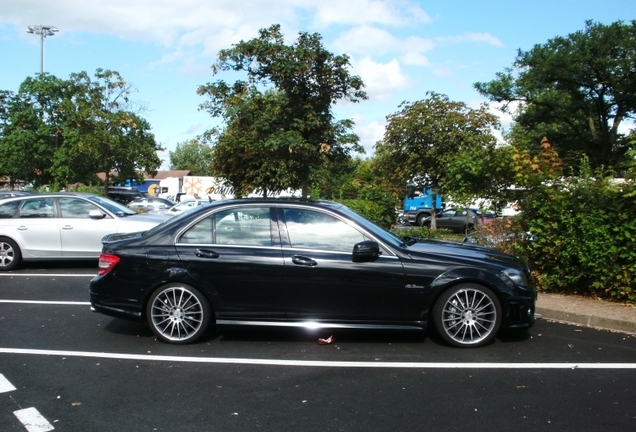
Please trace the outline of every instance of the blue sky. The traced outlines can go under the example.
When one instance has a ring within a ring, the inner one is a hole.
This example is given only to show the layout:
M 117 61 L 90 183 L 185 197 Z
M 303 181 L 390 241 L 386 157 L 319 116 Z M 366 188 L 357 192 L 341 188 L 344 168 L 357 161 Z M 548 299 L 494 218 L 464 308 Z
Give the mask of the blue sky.
M 144 114 L 152 126 L 157 142 L 167 150 L 160 155 L 165 161 L 178 144 L 195 137 L 220 122 L 197 108 L 206 100 L 196 94 L 196 87 L 217 80 L 210 68 L 219 50 L 257 36 L 258 29 L 277 23 L 291 43 L 300 31 L 321 33 L 326 48 L 336 54 L 349 54 L 353 73 L 362 77 L 370 99 L 357 104 L 340 103 L 334 110 L 339 118 L 353 118 L 356 123 L 355 130 L 370 155 L 375 142 L 382 138 L 386 116 L 395 112 L 402 101 L 412 102 L 423 99 L 427 90 L 445 94 L 451 99 L 475 106 L 486 101 L 472 88 L 475 82 L 488 81 L 513 62 L 518 49 L 527 50 L 552 38 L 582 30 L 587 19 L 607 24 L 618 20 L 629 21 L 636 19 L 636 0 L 554 0 L 550 1 L 482 0 L 417 1 L 401 0 L 44 0 L 0 0 L 0 89 L 16 91 L 26 77 L 37 75 L 40 67 L 40 37 L 25 32 L 29 25 L 52 25 L 60 29 L 56 35 L 45 39 L 44 71 L 66 79 L 71 73 L 85 71 L 92 75 L 98 67 L 118 71 L 136 90 L 132 97 L 147 108 Z M 228 82 L 243 77 L 223 76 Z M 510 120 L 502 117 L 504 125 Z

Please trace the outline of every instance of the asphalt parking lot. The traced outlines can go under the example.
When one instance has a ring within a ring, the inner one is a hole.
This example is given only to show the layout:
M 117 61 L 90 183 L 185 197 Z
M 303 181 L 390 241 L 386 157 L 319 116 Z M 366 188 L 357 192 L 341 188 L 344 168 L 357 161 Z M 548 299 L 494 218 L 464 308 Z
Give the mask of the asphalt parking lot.
M 317 334 L 293 331 L 263 332 L 227 332 L 211 335 L 196 345 L 175 346 L 158 342 L 146 326 L 90 313 L 86 285 L 94 273 L 94 267 L 29 267 L 16 274 L 0 274 L 0 422 L 6 430 L 25 430 L 18 413 L 33 408 L 54 430 L 155 430 L 159 431 L 208 430 L 421 430 L 423 424 L 436 430 L 479 429 L 509 430 L 512 424 L 516 429 L 595 430 L 634 430 L 636 422 L 634 387 L 636 383 L 636 338 L 632 335 L 541 320 L 527 334 L 499 337 L 490 345 L 476 349 L 452 349 L 430 334 L 378 333 L 334 333 L 334 343 L 320 346 Z M 36 424 L 39 417 L 26 417 Z

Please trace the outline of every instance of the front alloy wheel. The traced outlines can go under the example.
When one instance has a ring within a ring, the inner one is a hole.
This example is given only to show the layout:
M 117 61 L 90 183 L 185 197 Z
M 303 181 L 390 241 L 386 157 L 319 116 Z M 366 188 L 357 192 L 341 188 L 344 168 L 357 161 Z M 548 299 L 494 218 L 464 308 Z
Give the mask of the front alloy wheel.
M 158 338 L 165 342 L 179 344 L 191 343 L 200 338 L 207 330 L 211 312 L 211 308 L 206 298 L 195 288 L 179 284 L 172 284 L 159 288 L 151 297 L 147 306 L 147 319 L 151 328 Z
M 442 294 L 436 303 L 433 310 L 433 316 L 436 328 L 441 337 L 448 343 L 457 347 L 476 347 L 488 343 L 496 334 L 500 326 L 502 313 L 499 300 L 491 290 L 482 286 L 470 284 L 463 284 L 451 288 Z

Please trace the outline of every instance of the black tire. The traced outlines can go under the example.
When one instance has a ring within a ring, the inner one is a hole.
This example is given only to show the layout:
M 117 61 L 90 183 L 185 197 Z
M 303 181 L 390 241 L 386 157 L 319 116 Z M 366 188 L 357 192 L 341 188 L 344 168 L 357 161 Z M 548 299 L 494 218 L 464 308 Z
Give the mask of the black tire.
M 502 312 L 500 303 L 496 295 L 489 289 L 480 285 L 467 283 L 454 286 L 443 292 L 433 307 L 433 321 L 438 334 L 449 344 L 456 347 L 476 347 L 484 345 L 491 341 L 497 333 L 501 324 Z
M 173 283 L 158 288 L 151 296 L 146 307 L 146 314 L 148 323 L 158 339 L 168 343 L 179 344 L 185 344 L 194 342 L 200 338 L 207 332 L 212 314 L 212 309 L 208 301 L 202 293 L 195 288 L 182 284 Z
M 21 252 L 17 244 L 13 240 L 4 237 L 0 237 L 0 271 L 10 271 L 18 267 L 22 261 L 22 257 Z

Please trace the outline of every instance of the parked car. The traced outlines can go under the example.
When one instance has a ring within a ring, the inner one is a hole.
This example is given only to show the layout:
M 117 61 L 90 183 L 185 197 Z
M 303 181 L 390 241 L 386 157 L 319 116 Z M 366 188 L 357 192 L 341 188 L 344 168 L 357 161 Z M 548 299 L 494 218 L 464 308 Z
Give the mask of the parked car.
M 481 223 L 481 218 L 474 210 L 465 208 L 450 208 L 444 210 L 436 215 L 436 227 L 448 229 L 454 232 L 464 233 L 473 229 L 475 225 Z M 430 227 L 431 223 L 431 217 L 428 217 L 423 220 L 422 225 Z
M 126 205 L 127 207 L 138 212 L 151 213 L 155 213 L 162 212 L 175 206 L 175 203 L 167 199 L 161 198 L 145 197 L 141 197 L 135 199 Z
M 30 192 L 25 191 L 7 190 L 4 190 L 0 191 L 0 199 L 8 198 L 18 196 L 30 195 L 32 193 Z
M 471 208 L 470 210 L 474 211 L 481 220 L 482 223 L 485 223 L 497 218 L 500 217 L 497 213 L 491 210 L 482 210 L 478 208 Z
M 164 215 L 140 215 L 129 209 L 106 198 L 94 195 L 75 193 L 58 193 L 54 194 L 35 194 L 4 199 L 0 201 L 0 271 L 14 270 L 22 261 L 55 260 L 98 259 L 102 247 L 101 240 L 107 234 L 148 230 L 168 218 Z
M 208 199 L 202 200 L 204 199 L 196 199 L 194 200 L 188 200 L 182 201 L 178 203 L 172 207 L 165 210 L 164 213 L 173 216 L 177 215 L 183 212 L 194 208 L 202 205 L 206 205 L 213 201 L 211 201 Z
M 97 275 L 90 283 L 90 299 L 93 310 L 113 317 L 146 322 L 161 341 L 180 344 L 196 341 L 212 328 L 233 327 L 293 327 L 311 329 L 424 330 L 431 324 L 446 342 L 457 347 L 472 347 L 486 344 L 502 329 L 527 329 L 533 325 L 537 292 L 530 282 L 529 269 L 516 258 L 484 248 L 470 247 L 461 243 L 403 239 L 379 227 L 340 204 L 321 201 L 248 199 L 217 201 L 183 213 L 144 233 L 111 235 L 105 238 Z
M 150 197 L 152 196 L 148 193 L 139 191 L 137 187 L 127 187 L 109 186 L 107 193 L 108 198 L 121 204 L 126 205 L 137 198 Z

